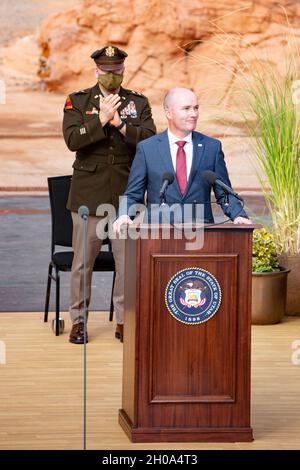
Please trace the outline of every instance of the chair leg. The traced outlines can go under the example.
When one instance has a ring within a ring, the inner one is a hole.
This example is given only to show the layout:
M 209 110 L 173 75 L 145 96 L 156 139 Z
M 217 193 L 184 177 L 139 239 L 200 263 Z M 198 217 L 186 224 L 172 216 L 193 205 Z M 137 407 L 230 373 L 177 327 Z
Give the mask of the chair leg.
M 59 271 L 56 267 L 56 330 L 55 332 L 56 336 L 59 336 L 59 322 L 60 304 L 60 276 Z
M 53 266 L 51 262 L 49 264 L 48 273 L 47 286 L 45 303 L 44 316 L 44 322 L 47 322 L 48 320 L 49 305 L 50 297 L 52 274 L 52 272 Z
M 113 301 L 113 295 L 115 282 L 116 272 L 114 272 L 113 280 L 112 284 L 111 297 L 110 310 L 109 321 L 112 321 L 113 319 L 114 306 Z

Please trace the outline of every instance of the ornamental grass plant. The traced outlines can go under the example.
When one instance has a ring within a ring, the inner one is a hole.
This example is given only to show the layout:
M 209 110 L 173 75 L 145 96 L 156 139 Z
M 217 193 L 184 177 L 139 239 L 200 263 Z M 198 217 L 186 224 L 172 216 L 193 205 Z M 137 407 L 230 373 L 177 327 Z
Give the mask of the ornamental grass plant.
M 253 82 L 248 89 L 249 99 L 251 110 L 255 117 L 255 121 L 247 120 L 247 128 L 252 139 L 255 155 L 259 170 L 258 175 L 262 191 L 269 209 L 272 219 L 272 231 L 277 254 L 295 255 L 300 254 L 300 131 L 299 114 L 297 110 L 297 97 L 295 91 L 298 69 L 293 56 L 286 68 L 285 76 L 281 80 L 271 67 L 267 67 L 263 70 L 257 70 Z
M 248 43 L 241 54 L 236 46 L 238 36 L 242 45 L 244 36 L 236 34 L 234 38 L 219 27 L 214 22 L 213 24 L 222 39 L 216 43 L 216 47 L 225 48 L 231 52 L 227 59 L 225 55 L 220 63 L 212 57 L 205 57 L 206 63 L 217 65 L 225 72 L 230 74 L 232 79 L 230 99 L 243 118 L 245 128 L 247 132 L 246 137 L 250 137 L 252 150 L 260 186 L 271 216 L 272 221 L 270 229 L 273 235 L 277 253 L 281 255 L 294 256 L 300 254 L 300 122 L 299 118 L 300 100 L 300 68 L 299 51 L 293 30 L 289 23 L 285 9 L 282 7 L 286 15 L 288 31 L 285 41 L 285 63 L 278 64 L 266 54 L 264 58 L 257 56 L 255 48 Z

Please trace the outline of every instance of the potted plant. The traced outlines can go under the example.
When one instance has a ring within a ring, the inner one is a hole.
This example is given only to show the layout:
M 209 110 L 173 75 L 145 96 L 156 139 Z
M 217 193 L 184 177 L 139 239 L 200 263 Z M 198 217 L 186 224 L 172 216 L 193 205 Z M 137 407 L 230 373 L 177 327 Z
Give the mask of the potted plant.
M 276 252 L 276 248 L 273 235 L 264 228 L 260 229 L 255 229 L 253 233 L 252 258 L 252 324 L 272 324 L 280 322 L 286 312 L 287 277 L 290 270 L 280 267 Z
M 292 270 L 288 280 L 287 305 L 287 314 L 300 314 L 300 296 L 299 292 L 300 282 L 300 121 L 297 106 L 300 102 L 297 90 L 298 65 L 296 61 L 297 51 L 291 52 L 284 72 L 281 76 L 273 65 L 264 65 L 252 72 L 252 80 L 246 87 L 253 119 L 245 120 L 250 134 L 252 138 L 256 160 L 258 164 L 258 175 L 263 193 L 272 219 L 272 231 L 275 248 L 280 264 Z

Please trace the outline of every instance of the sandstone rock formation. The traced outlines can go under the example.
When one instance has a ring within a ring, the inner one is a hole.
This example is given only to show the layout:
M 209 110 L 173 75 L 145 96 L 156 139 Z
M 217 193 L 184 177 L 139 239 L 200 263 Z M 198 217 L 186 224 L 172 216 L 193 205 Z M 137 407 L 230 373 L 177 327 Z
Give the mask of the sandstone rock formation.
M 256 60 L 267 58 L 281 67 L 286 53 L 286 36 L 289 31 L 288 20 L 295 35 L 296 41 L 300 43 L 300 5 L 298 0 L 282 0 L 280 5 L 274 0 L 188 0 L 183 3 L 178 0 L 109 0 L 76 0 L 74 8 L 49 16 L 43 23 L 38 34 L 19 39 L 3 52 L 3 63 L 18 74 L 35 83 L 42 79 L 48 89 L 66 93 L 87 86 L 94 82 L 94 64 L 90 57 L 91 52 L 107 43 L 119 46 L 127 50 L 125 86 L 144 92 L 153 102 L 159 103 L 166 90 L 175 85 L 182 85 L 194 88 L 206 102 L 216 107 L 225 102 L 236 80 L 235 74 L 244 61 L 250 69 Z M 45 58 L 44 50 L 49 50 Z
M 58 92 L 62 95 L 40 93 L 39 99 L 43 107 L 42 114 L 36 115 L 47 125 L 60 129 L 64 95 L 81 88 L 88 87 L 95 82 L 93 61 L 89 58 L 92 51 L 109 43 L 119 46 L 128 52 L 124 85 L 145 93 L 150 99 L 156 124 L 160 132 L 166 125 L 161 106 L 162 97 L 168 88 L 179 85 L 192 87 L 200 98 L 200 115 L 198 130 L 213 136 L 221 138 L 233 184 L 239 188 L 255 188 L 259 186 L 248 158 L 251 153 L 249 142 L 245 137 L 244 125 L 237 104 L 239 87 L 243 87 L 243 79 L 260 59 L 276 65 L 279 71 L 284 68 L 287 49 L 287 36 L 292 27 L 296 44 L 300 45 L 300 0 L 280 0 L 285 10 L 274 0 L 187 0 L 183 3 L 178 0 L 85 0 L 66 0 L 62 3 L 69 9 L 50 16 L 45 20 L 37 33 L 13 41 L 0 52 L 0 72 L 13 98 L 19 101 L 14 89 L 16 83 L 20 92 L 24 87 L 44 85 L 44 89 Z M 49 120 L 50 101 L 55 101 L 57 118 L 54 127 Z M 8 111 L 12 113 L 20 107 L 14 105 L 12 100 Z M 22 123 L 30 110 L 23 107 Z M 57 154 L 53 149 L 53 162 Z
M 214 105 L 218 105 L 225 97 L 232 84 L 234 71 L 242 60 L 247 60 L 249 68 L 255 56 L 263 58 L 268 50 L 269 59 L 279 64 L 283 61 L 285 37 L 288 31 L 287 14 L 300 42 L 300 3 L 296 0 L 282 0 L 281 4 L 285 7 L 286 13 L 275 0 L 188 0 L 183 3 L 177 0 L 150 0 L 146 2 L 142 0 L 84 0 L 81 5 L 71 10 L 50 17 L 43 24 L 40 34 L 40 43 L 49 42 L 51 50 L 50 62 L 50 72 L 47 82 L 49 88 L 63 91 L 67 91 L 87 86 L 93 79 L 93 62 L 89 57 L 91 52 L 108 43 L 123 47 L 129 54 L 126 63 L 126 86 L 145 92 L 153 102 L 160 102 L 164 91 L 176 84 L 192 87 Z

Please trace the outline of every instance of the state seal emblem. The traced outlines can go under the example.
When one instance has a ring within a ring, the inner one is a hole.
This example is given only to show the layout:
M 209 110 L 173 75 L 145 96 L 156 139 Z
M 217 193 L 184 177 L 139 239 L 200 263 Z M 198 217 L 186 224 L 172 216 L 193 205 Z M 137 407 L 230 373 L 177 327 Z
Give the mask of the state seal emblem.
M 196 267 L 191 267 L 180 271 L 173 275 L 169 281 L 165 290 L 165 302 L 168 309 L 172 316 L 179 321 L 191 325 L 196 325 L 207 321 L 215 315 L 221 303 L 222 294 L 220 286 L 217 279 L 209 271 Z

